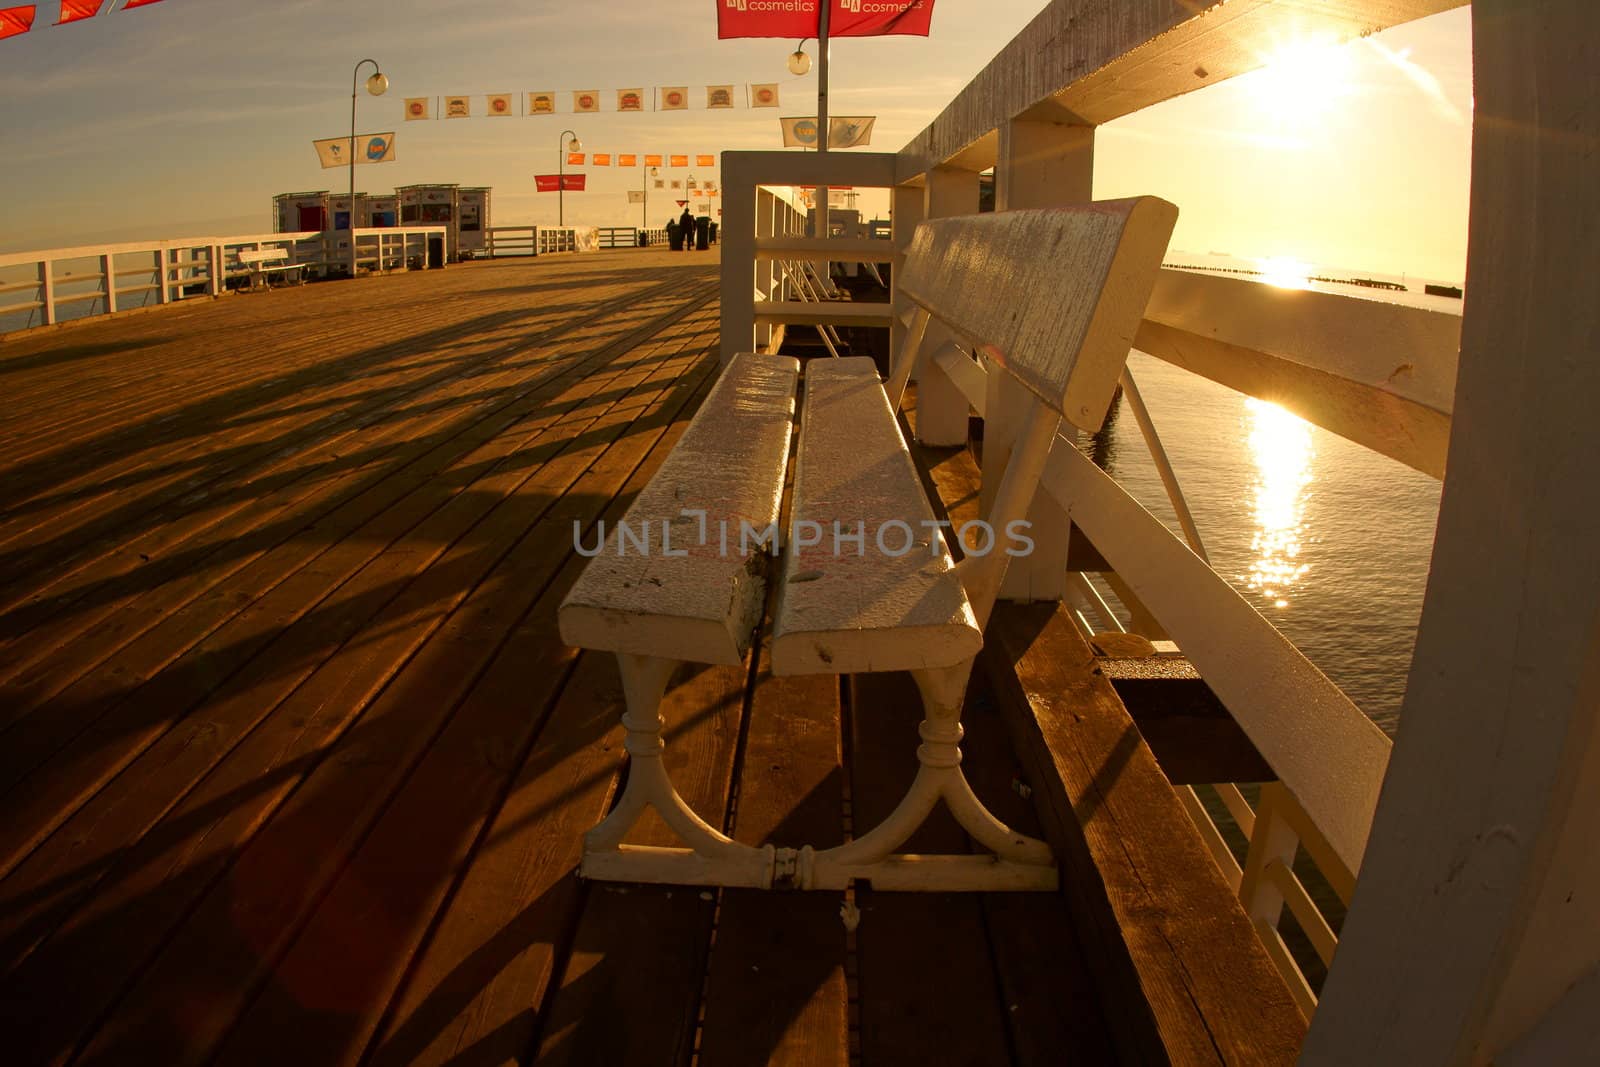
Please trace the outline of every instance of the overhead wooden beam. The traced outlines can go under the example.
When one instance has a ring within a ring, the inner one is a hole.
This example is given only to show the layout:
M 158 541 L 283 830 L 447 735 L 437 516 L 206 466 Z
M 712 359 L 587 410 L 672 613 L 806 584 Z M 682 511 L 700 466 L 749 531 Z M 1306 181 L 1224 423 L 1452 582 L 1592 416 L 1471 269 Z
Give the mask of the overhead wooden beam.
M 898 153 L 897 182 L 913 181 L 936 164 L 971 165 L 987 155 L 987 150 L 968 151 L 1013 117 L 1094 126 L 1261 66 L 1274 48 L 1290 37 L 1349 39 L 1466 4 L 1464 0 L 1122 0 L 1054 0 L 944 110 L 930 126 Z

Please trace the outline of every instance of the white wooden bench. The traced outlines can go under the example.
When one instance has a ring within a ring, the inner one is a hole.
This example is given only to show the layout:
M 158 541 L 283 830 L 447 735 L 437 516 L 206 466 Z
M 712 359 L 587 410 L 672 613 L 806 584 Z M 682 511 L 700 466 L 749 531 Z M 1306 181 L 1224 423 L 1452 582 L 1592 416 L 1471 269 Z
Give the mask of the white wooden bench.
M 268 274 L 294 272 L 302 270 L 302 265 L 288 261 L 289 257 L 288 251 L 280 246 L 256 249 L 242 249 L 236 254 L 240 271 L 247 272 L 247 285 L 252 291 L 258 283 L 266 284 Z
M 750 846 L 735 842 L 699 819 L 676 793 L 663 767 L 659 702 L 679 662 L 740 663 L 762 618 L 763 548 L 738 533 L 776 521 L 785 474 L 796 365 L 792 359 L 745 354 L 734 358 L 669 459 L 629 511 L 618 528 L 559 609 L 562 635 L 571 644 L 618 653 L 624 686 L 630 774 L 618 807 L 587 837 L 581 872 L 589 878 L 682 884 L 839 889 L 858 878 L 884 890 L 1049 890 L 1058 880 L 1049 846 L 1005 827 L 974 795 L 960 769 L 961 704 L 1008 559 L 1006 533 L 1025 518 L 1062 419 L 1096 430 L 1106 413 L 1177 217 L 1174 205 L 1148 197 L 1069 208 L 962 217 L 921 224 L 900 272 L 899 289 L 917 308 L 893 377 L 884 384 L 867 358 L 817 359 L 806 367 L 793 492 L 774 622 L 772 665 L 775 674 L 910 671 L 924 700 L 918 775 L 901 803 L 880 825 L 838 848 Z M 934 319 L 1024 385 L 1031 400 L 987 520 L 996 535 L 991 551 L 954 562 L 899 428 L 896 413 L 910 375 L 937 355 L 922 343 Z M 941 800 L 989 854 L 907 855 L 896 852 Z M 646 806 L 654 806 L 685 843 L 681 848 L 631 846 L 623 840 Z

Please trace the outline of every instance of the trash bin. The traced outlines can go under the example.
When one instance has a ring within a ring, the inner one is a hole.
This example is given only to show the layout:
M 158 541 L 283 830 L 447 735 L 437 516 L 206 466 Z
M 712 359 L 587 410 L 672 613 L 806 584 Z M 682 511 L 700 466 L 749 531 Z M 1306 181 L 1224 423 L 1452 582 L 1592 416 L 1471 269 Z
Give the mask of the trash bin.
M 647 247 L 649 244 L 649 236 L 647 231 L 641 229 L 637 231 L 637 243 L 639 247 Z
M 684 235 L 677 222 L 674 220 L 668 223 L 666 230 L 669 242 L 670 250 L 675 251 L 679 251 L 683 250 L 683 245 Z
M 442 269 L 445 265 L 445 242 L 443 237 L 429 237 L 427 243 L 427 263 L 428 269 Z
M 707 250 L 710 246 L 710 230 L 712 222 L 709 216 L 701 216 L 696 219 L 695 236 L 696 243 L 695 247 L 699 250 Z

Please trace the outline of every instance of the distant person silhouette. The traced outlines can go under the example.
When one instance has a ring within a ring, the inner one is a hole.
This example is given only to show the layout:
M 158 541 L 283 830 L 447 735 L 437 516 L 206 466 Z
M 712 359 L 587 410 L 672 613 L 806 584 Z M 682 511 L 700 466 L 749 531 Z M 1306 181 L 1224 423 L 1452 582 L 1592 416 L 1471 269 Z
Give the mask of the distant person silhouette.
M 678 221 L 679 227 L 684 237 L 684 246 L 686 250 L 693 250 L 696 225 L 695 219 L 686 206 Z

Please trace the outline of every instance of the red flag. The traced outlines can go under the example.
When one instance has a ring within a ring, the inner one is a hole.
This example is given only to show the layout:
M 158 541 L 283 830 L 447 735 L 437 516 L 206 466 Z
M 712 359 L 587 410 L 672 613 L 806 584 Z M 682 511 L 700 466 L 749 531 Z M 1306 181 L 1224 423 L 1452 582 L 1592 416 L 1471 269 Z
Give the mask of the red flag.
M 751 37 L 800 39 L 819 36 L 819 0 L 798 0 L 791 4 L 757 4 L 750 0 L 718 0 L 718 38 L 746 38 Z M 830 5 L 829 36 L 929 35 L 934 0 L 826 0 Z M 794 10 L 771 10 L 780 7 Z
M 538 192 L 546 192 L 562 190 L 567 191 L 585 191 L 586 183 L 586 174 L 542 174 L 535 176 L 536 188 Z
M 26 5 L 0 9 L 0 39 L 27 33 L 31 29 L 36 13 L 36 5 Z
M 908 35 L 929 36 L 934 0 L 832 0 L 829 31 L 830 37 L 852 37 L 886 35 Z
M 796 40 L 817 36 L 819 23 L 818 0 L 800 0 L 792 4 L 752 4 L 747 0 L 718 0 L 718 35 L 719 39 L 759 37 L 789 38 Z M 752 6 L 769 10 L 749 10 Z
M 60 7 L 60 15 L 56 26 L 89 18 L 97 15 L 104 4 L 104 0 L 61 0 Z
M 153 3 L 160 2 L 160 0 L 127 0 L 123 7 L 124 10 L 145 6 Z

